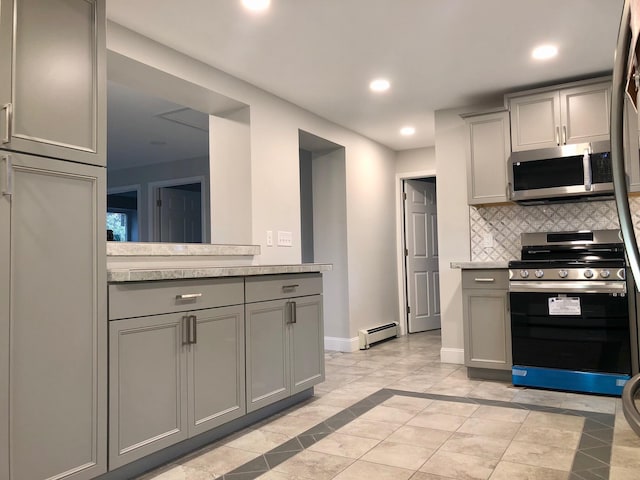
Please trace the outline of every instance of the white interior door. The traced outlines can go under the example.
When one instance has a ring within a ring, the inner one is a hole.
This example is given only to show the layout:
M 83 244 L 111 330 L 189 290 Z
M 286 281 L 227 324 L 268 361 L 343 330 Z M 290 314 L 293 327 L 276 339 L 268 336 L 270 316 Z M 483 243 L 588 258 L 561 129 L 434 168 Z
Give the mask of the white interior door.
M 159 196 L 158 213 L 160 238 L 159 242 L 188 243 L 197 243 L 202 242 L 201 192 L 197 191 L 191 191 L 168 187 L 158 188 Z
M 412 333 L 440 328 L 440 307 L 438 257 L 436 189 L 435 181 L 417 180 L 404 180 L 405 204 L 405 250 L 407 298 L 408 307 L 407 311 L 408 331 Z

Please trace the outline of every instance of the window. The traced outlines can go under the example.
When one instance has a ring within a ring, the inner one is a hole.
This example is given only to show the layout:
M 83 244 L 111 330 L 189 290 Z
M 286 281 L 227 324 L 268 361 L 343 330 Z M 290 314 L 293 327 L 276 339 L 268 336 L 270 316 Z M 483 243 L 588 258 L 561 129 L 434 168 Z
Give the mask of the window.
M 130 230 L 129 220 L 129 216 L 127 213 L 119 212 L 107 212 L 107 230 L 111 230 L 113 233 L 113 241 L 122 241 L 124 242 L 129 241 L 129 237 L 128 233 Z

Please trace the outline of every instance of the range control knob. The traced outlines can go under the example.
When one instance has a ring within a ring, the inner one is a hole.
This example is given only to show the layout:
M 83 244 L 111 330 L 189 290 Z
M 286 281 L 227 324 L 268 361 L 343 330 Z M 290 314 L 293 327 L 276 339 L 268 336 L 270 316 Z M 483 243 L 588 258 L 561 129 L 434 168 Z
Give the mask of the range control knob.
M 529 276 L 529 271 L 527 270 L 521 270 L 520 273 L 521 278 L 528 278 Z
M 584 277 L 587 278 L 592 278 L 594 275 L 593 271 L 589 269 L 588 269 L 584 271 Z
M 601 278 L 605 278 L 605 279 L 610 277 L 611 272 L 608 270 L 602 270 L 600 273 Z
M 536 278 L 542 278 L 544 274 L 544 271 L 539 269 L 534 272 Z
M 568 271 L 564 269 L 558 271 L 558 274 L 560 278 L 566 278 L 568 275 Z

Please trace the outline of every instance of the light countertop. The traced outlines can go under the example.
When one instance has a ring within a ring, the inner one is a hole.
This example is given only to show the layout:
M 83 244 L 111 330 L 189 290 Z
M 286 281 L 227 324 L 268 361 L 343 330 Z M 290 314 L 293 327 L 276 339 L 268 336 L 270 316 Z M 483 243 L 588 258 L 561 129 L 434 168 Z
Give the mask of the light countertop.
M 107 282 L 120 282 L 183 279 L 224 277 L 300 273 L 315 273 L 332 271 L 332 264 L 294 264 L 292 265 L 253 265 L 190 267 L 161 267 L 139 268 L 107 268 Z
M 504 269 L 508 268 L 508 261 L 465 261 L 461 262 L 450 262 L 450 268 L 455 269 Z

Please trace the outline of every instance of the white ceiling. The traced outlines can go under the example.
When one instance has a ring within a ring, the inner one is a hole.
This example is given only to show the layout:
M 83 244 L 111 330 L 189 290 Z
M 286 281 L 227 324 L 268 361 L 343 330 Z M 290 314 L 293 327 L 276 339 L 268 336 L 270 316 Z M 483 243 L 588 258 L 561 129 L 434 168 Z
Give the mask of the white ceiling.
M 272 0 L 269 11 L 258 15 L 245 12 L 239 0 L 107 0 L 107 17 L 113 21 L 244 80 L 330 120 L 397 150 L 434 145 L 434 110 L 467 105 L 498 98 L 504 92 L 610 72 L 623 0 Z M 555 43 L 559 48 L 559 56 L 545 64 L 530 59 L 530 49 L 541 43 Z M 368 89 L 369 80 L 383 75 L 393 83 L 390 92 L 375 96 Z M 399 136 L 399 128 L 408 124 L 415 126 L 416 134 L 409 138 Z

